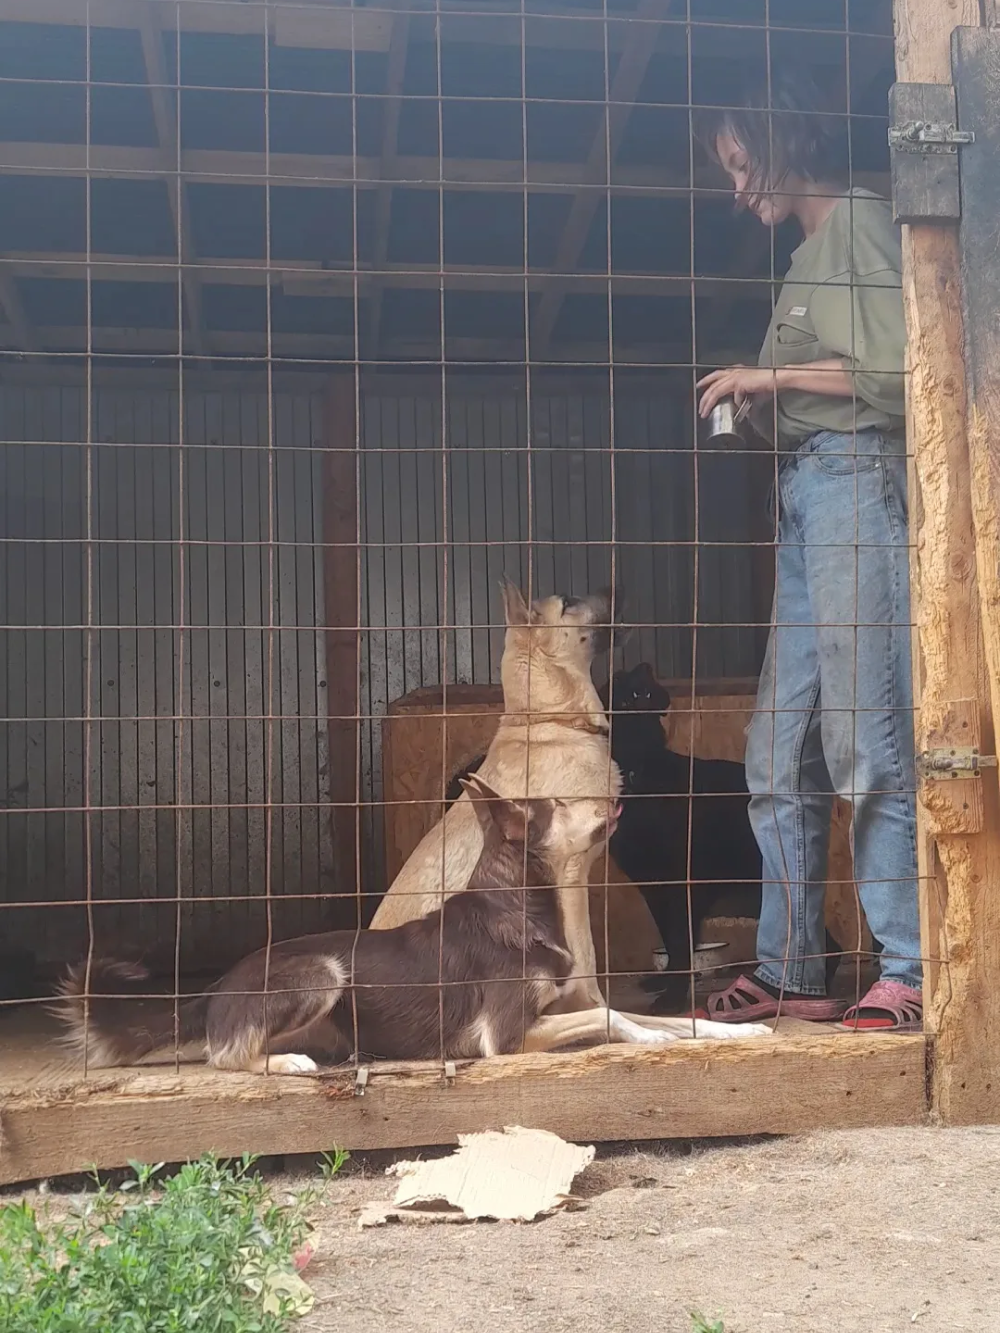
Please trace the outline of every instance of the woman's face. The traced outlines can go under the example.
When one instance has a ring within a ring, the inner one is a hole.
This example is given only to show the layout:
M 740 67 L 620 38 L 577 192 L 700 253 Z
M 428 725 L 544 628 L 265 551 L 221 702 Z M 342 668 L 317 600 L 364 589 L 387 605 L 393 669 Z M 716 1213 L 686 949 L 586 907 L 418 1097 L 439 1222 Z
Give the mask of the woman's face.
M 722 133 L 716 140 L 716 151 L 720 162 L 733 184 L 737 202 L 746 205 L 765 226 L 776 227 L 786 220 L 792 212 L 793 193 L 784 192 L 764 195 L 758 198 L 747 192 L 750 170 L 750 160 L 744 148 L 729 133 Z M 785 191 L 789 190 L 791 183 L 789 178 L 784 183 Z

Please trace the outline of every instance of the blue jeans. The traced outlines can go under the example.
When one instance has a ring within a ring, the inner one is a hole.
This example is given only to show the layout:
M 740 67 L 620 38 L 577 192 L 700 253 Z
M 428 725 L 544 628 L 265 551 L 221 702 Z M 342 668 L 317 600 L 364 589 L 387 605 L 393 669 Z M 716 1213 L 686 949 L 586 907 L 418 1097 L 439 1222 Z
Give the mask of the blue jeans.
M 758 933 L 758 979 L 790 991 L 819 997 L 826 993 L 824 903 L 829 833 L 834 793 L 851 802 L 854 871 L 868 925 L 882 947 L 882 977 L 920 987 L 921 957 L 916 875 L 916 841 L 905 460 L 902 444 L 870 431 L 849 435 L 822 431 L 805 441 L 780 469 L 777 486 L 778 520 L 774 618 L 748 740 L 747 763 L 751 821 L 763 858 L 763 901 Z

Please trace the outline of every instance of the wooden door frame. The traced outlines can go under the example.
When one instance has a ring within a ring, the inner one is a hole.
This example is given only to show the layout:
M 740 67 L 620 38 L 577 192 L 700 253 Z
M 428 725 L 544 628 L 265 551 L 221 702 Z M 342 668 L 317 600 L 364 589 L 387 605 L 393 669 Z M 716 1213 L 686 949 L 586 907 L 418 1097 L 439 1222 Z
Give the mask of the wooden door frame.
M 917 749 L 975 743 L 986 753 L 995 753 L 991 680 L 983 636 L 983 613 L 992 634 L 993 608 L 982 604 L 974 527 L 967 418 L 978 407 L 968 394 L 958 225 L 935 223 L 903 227 L 903 287 L 908 335 L 908 440 L 910 456 L 910 535 Z M 931 1111 L 946 1123 L 982 1123 L 996 1118 L 1000 1080 L 1000 981 L 989 931 L 997 927 L 996 887 L 1000 882 L 1000 788 L 994 775 L 985 778 L 921 784 L 918 803 L 918 841 Z M 980 0 L 895 0 L 896 76 L 899 83 L 952 83 L 951 45 L 954 29 L 981 25 Z

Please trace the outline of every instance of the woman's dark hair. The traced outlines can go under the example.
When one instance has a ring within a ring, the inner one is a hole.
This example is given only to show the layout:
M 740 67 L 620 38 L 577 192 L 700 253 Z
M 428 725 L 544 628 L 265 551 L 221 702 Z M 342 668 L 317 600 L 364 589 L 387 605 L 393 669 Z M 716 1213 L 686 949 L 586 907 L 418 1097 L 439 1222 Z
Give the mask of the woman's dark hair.
M 722 133 L 733 137 L 749 158 L 749 177 L 744 200 L 746 204 L 779 188 L 790 173 L 813 183 L 847 184 L 849 173 L 847 116 L 828 114 L 828 101 L 807 73 L 774 70 L 771 77 L 748 87 L 739 107 L 707 111 L 697 133 L 712 158 L 718 161 L 717 140 Z

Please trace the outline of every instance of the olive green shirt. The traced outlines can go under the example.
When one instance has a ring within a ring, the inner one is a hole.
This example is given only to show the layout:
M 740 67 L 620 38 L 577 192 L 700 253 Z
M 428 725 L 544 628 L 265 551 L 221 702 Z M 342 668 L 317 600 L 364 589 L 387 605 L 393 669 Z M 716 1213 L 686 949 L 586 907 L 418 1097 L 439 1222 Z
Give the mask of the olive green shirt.
M 848 433 L 868 428 L 901 435 L 904 427 L 904 366 L 905 332 L 901 288 L 901 240 L 888 203 L 865 189 L 854 189 L 836 205 L 826 222 L 796 249 L 776 303 L 758 363 L 762 367 L 799 366 L 826 359 L 841 359 L 854 380 L 854 397 L 828 395 L 794 389 L 781 390 L 776 400 L 759 398 L 751 418 L 756 429 L 773 444 L 775 437 L 782 448 L 793 447 L 820 430 Z

